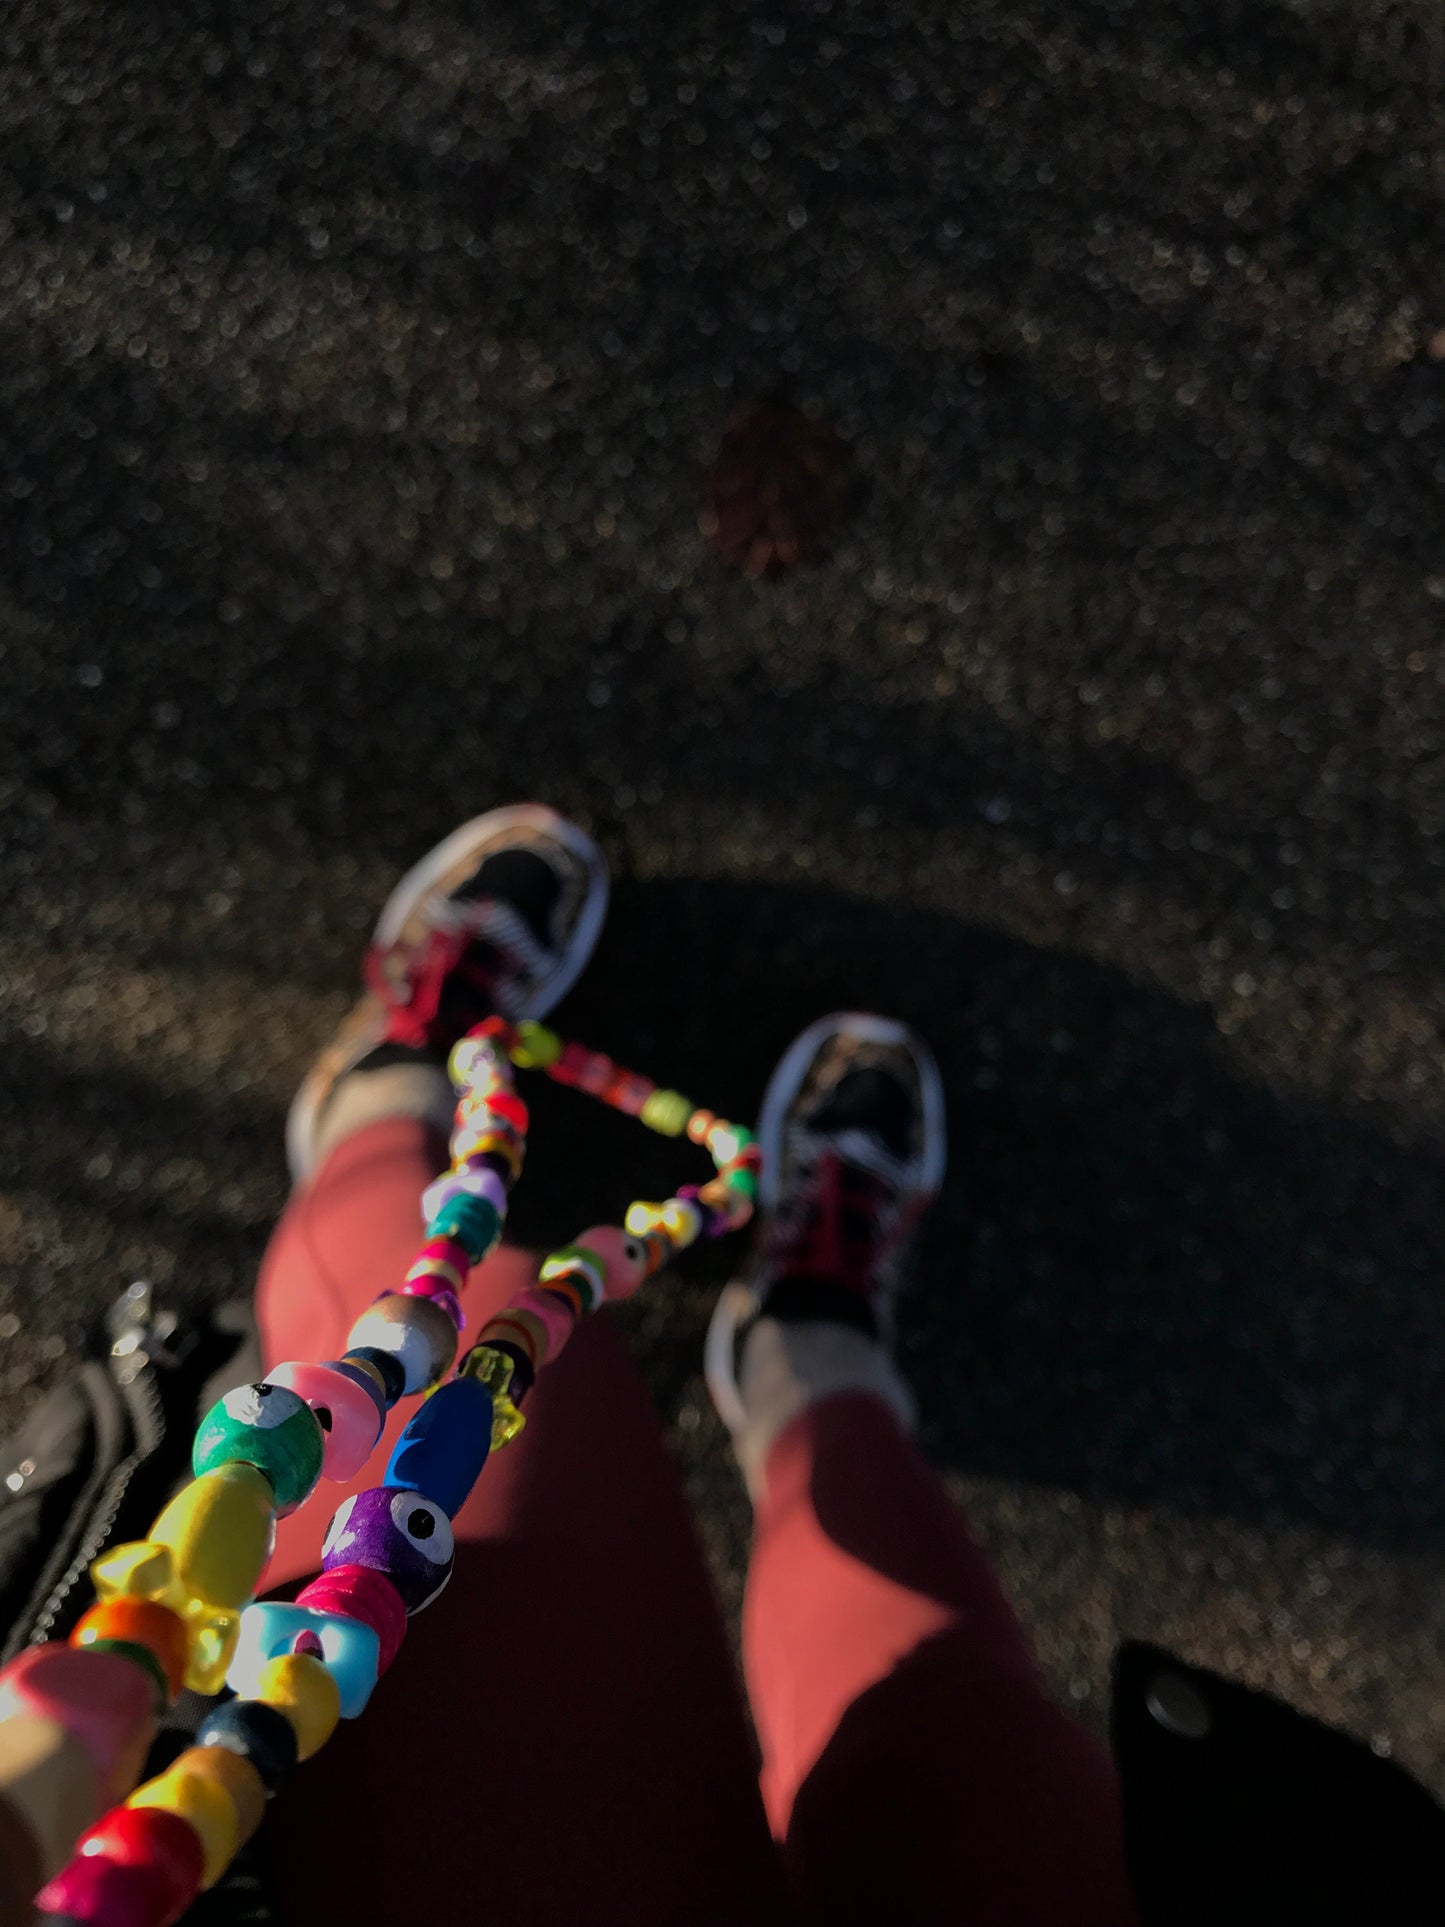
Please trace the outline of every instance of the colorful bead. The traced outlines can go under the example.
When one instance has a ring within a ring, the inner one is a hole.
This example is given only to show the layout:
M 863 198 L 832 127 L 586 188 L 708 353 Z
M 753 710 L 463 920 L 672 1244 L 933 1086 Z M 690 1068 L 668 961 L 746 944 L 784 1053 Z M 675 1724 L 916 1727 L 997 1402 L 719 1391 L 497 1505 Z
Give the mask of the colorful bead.
M 450 1287 L 438 1281 L 419 1279 L 404 1283 L 402 1290 L 403 1295 L 426 1298 L 444 1311 L 458 1332 L 464 1329 L 466 1321 L 459 1298 Z
M 323 1572 L 354 1563 L 384 1573 L 395 1587 L 409 1613 L 419 1612 L 436 1598 L 452 1575 L 454 1538 L 449 1520 L 441 1506 L 413 1489 L 378 1486 L 351 1496 L 338 1508 L 328 1526 L 322 1549 Z
M 590 1293 L 590 1302 L 586 1309 L 593 1310 L 602 1304 L 605 1293 L 605 1263 L 597 1254 L 578 1243 L 562 1247 L 548 1257 L 540 1267 L 539 1280 L 545 1284 L 556 1278 L 564 1277 L 585 1279 Z
M 528 1106 L 513 1090 L 502 1088 L 488 1093 L 485 1102 L 489 1115 L 507 1125 L 520 1137 L 525 1137 L 529 1129 L 530 1117 Z
M 378 1678 L 387 1672 L 406 1634 L 407 1610 L 395 1585 L 384 1573 L 357 1563 L 330 1567 L 299 1592 L 296 1603 L 318 1611 L 343 1615 L 368 1626 L 378 1635 Z
M 524 1020 L 516 1026 L 516 1040 L 512 1052 L 513 1061 L 521 1068 L 534 1068 L 547 1069 L 556 1063 L 563 1050 L 562 1039 L 553 1031 L 533 1020 Z
M 176 1765 L 203 1775 L 222 1787 L 231 1799 L 237 1818 L 237 1836 L 236 1851 L 254 1836 L 264 1817 L 268 1795 L 265 1783 L 254 1763 L 230 1749 L 206 1746 L 198 1743 L 179 1758 Z
M 640 1119 L 644 1126 L 662 1135 L 676 1137 L 683 1133 L 694 1110 L 691 1100 L 673 1090 L 659 1089 L 654 1091 L 642 1108 Z
M 452 1049 L 448 1063 L 448 1072 L 454 1085 L 466 1087 L 476 1080 L 478 1071 L 490 1071 L 494 1076 L 501 1066 L 498 1053 L 486 1038 L 468 1035 L 460 1039 Z
M 467 1268 L 465 1251 L 452 1241 L 438 1239 L 429 1243 L 407 1273 L 405 1282 L 409 1283 L 424 1278 L 438 1278 L 458 1293 L 465 1287 Z
M 331 1365 L 290 1360 L 268 1372 L 266 1383 L 292 1391 L 306 1403 L 321 1429 L 323 1449 L 321 1475 L 330 1482 L 347 1482 L 359 1473 L 375 1447 L 383 1427 L 383 1412 L 373 1387 L 360 1386 L 351 1374 Z
M 239 1637 L 226 1682 L 239 1697 L 269 1697 L 261 1688 L 262 1673 L 270 1661 L 295 1653 L 297 1640 L 310 1634 L 319 1648 L 319 1656 L 339 1687 L 341 1717 L 351 1719 L 363 1712 L 378 1679 L 379 1639 L 373 1628 L 353 1619 L 281 1601 L 264 1601 L 251 1604 L 242 1616 Z
M 521 1292 L 513 1302 L 516 1309 L 530 1312 L 542 1322 L 545 1336 L 544 1360 L 554 1361 L 567 1343 L 583 1309 L 577 1294 L 565 1294 L 553 1288 L 559 1281 L 555 1280 L 549 1288 L 533 1287 Z
M 473 1377 L 450 1379 L 419 1407 L 399 1437 L 384 1472 L 385 1485 L 423 1492 L 453 1518 L 473 1488 L 491 1448 L 492 1400 L 489 1391 Z
M 545 1325 L 534 1313 L 508 1306 L 493 1317 L 483 1329 L 478 1342 L 493 1342 L 504 1340 L 520 1347 L 527 1355 L 534 1371 L 545 1356 L 547 1338 Z
M 153 1699 L 153 1712 L 157 1719 L 165 1712 L 170 1698 L 166 1676 L 159 1658 L 146 1647 L 136 1642 L 114 1639 L 97 1638 L 88 1642 L 84 1650 L 94 1653 L 112 1653 L 136 1667 L 151 1684 Z
M 456 1155 L 472 1160 L 502 1161 L 513 1183 L 519 1175 L 525 1158 L 525 1146 L 512 1132 L 495 1128 L 487 1117 L 481 1117 L 472 1125 L 464 1127 L 456 1142 Z
M 98 1641 L 118 1641 L 143 1646 L 155 1657 L 171 1700 L 183 1690 L 188 1648 L 187 1630 L 179 1617 L 167 1607 L 148 1599 L 118 1597 L 88 1608 L 72 1631 L 69 1644 L 84 1648 Z
M 298 1754 L 297 1734 L 282 1709 L 255 1698 L 229 1700 L 209 1713 L 196 1732 L 196 1745 L 203 1748 L 223 1747 L 249 1760 L 260 1776 L 268 1792 L 274 1792 L 296 1765 Z
M 450 1170 L 433 1182 L 422 1194 L 421 1211 L 423 1222 L 430 1225 L 453 1199 L 467 1197 L 480 1199 L 490 1204 L 501 1222 L 507 1209 L 508 1189 L 503 1180 L 493 1171 L 484 1167 L 464 1168 Z
M 624 1300 L 636 1290 L 646 1277 L 646 1252 L 640 1243 L 616 1226 L 594 1226 L 583 1232 L 576 1242 L 578 1246 L 594 1256 L 604 1268 L 604 1293 L 606 1300 L 613 1302 Z
M 204 1892 L 218 1880 L 240 1844 L 240 1816 L 226 1786 L 203 1771 L 192 1771 L 186 1764 L 191 1752 L 188 1748 L 170 1769 L 134 1790 L 125 1804 L 132 1808 L 156 1808 L 188 1823 L 199 1837 L 203 1855 L 201 1887 Z
M 0 1801 L 22 1838 L 14 1840 L 12 1827 L 6 1826 L 7 1842 L 24 1851 L 25 1835 L 33 1849 L 33 1871 L 37 1880 L 48 1876 L 63 1865 L 77 1835 L 89 1825 L 107 1796 L 84 1744 L 55 1719 L 21 1710 L 9 1713 L 0 1729 Z M 18 1884 L 31 1885 L 32 1866 L 5 1866 L 0 1877 L 8 1873 L 7 1896 Z M 26 1918 L 19 1906 L 24 1896 L 16 1896 L 15 1919 Z
M 430 1235 L 454 1237 L 464 1244 L 473 1263 L 480 1263 L 501 1237 L 501 1216 L 487 1199 L 468 1196 L 457 1196 L 449 1199 L 429 1226 Z
M 185 1683 L 205 1695 L 219 1691 L 236 1638 L 240 1611 L 252 1594 L 269 1555 L 273 1517 L 273 1491 L 265 1475 L 247 1463 L 228 1463 L 199 1477 L 174 1497 L 155 1522 L 150 1540 L 115 1547 L 94 1562 L 90 1571 L 102 1602 L 120 1596 L 154 1598 L 174 1610 L 185 1622 L 190 1644 Z
M 324 1452 L 323 1434 L 316 1416 L 301 1396 L 282 1385 L 263 1382 L 233 1388 L 212 1407 L 197 1432 L 192 1455 L 192 1471 L 198 1476 L 229 1464 L 248 1464 L 265 1473 L 273 1488 L 278 1512 L 282 1517 L 294 1510 L 309 1496 L 321 1474 Z
M 297 1758 L 303 1762 L 314 1755 L 332 1735 L 341 1717 L 340 1687 L 321 1659 L 310 1654 L 293 1652 L 277 1656 L 260 1668 L 255 1681 L 254 1698 L 285 1715 L 297 1739 Z
M 493 1400 L 491 1447 L 493 1452 L 511 1442 L 525 1426 L 525 1417 L 520 1408 L 521 1400 L 531 1383 L 532 1366 L 519 1350 L 502 1343 L 479 1343 L 465 1357 L 458 1369 L 459 1376 L 474 1378 L 488 1388 Z
M 405 1383 L 405 1372 L 399 1360 L 389 1352 L 371 1347 L 357 1347 L 350 1349 L 340 1364 L 343 1369 L 363 1370 L 377 1386 L 384 1414 L 402 1396 Z
M 101 1801 L 108 1801 L 122 1794 L 140 1770 L 155 1731 L 157 1710 L 153 1680 L 129 1659 L 113 1653 L 87 1651 L 58 1643 L 26 1648 L 0 1672 L 0 1721 L 27 1714 L 56 1722 L 83 1747 L 90 1760 Z
M 77 1841 L 73 1859 L 35 1898 L 43 1914 L 67 1916 L 72 1921 L 103 1923 L 110 1927 L 162 1927 L 178 1918 L 199 1894 L 204 1870 L 204 1848 L 195 1828 L 179 1816 L 155 1807 L 115 1807 Z
M 351 1328 L 347 1341 L 347 1350 L 375 1350 L 391 1357 L 403 1368 L 403 1393 L 412 1394 L 428 1389 L 444 1376 L 457 1354 L 457 1327 L 443 1309 L 425 1298 L 389 1292 L 372 1303 Z

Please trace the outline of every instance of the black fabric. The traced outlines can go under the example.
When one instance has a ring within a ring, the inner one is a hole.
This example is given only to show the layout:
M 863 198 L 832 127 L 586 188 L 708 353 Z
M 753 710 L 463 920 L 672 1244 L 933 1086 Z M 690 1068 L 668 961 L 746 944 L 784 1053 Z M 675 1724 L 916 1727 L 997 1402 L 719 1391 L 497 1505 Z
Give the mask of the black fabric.
M 188 1327 L 155 1312 L 148 1299 L 129 1292 L 74 1373 L 51 1391 L 0 1450 L 0 1635 L 6 1660 L 30 1644 L 65 1638 L 95 1597 L 87 1575 L 90 1563 L 105 1547 L 142 1537 L 175 1488 L 189 1476 L 191 1446 L 198 1421 L 224 1391 L 261 1376 L 260 1346 L 249 1304 L 230 1305 Z M 184 1916 L 188 1927 L 258 1927 L 278 1921 L 263 1829 L 217 1885 Z M 146 1765 L 146 1778 L 161 1770 L 189 1744 L 215 1701 L 186 1692 L 168 1712 Z
M 469 901 L 494 900 L 507 904 L 521 918 L 541 945 L 550 950 L 557 947 L 554 919 L 561 894 L 561 878 L 548 861 L 538 853 L 523 847 L 504 849 L 486 857 L 472 878 L 452 892 L 453 898 Z
M 1151 1645 L 1124 1646 L 1116 1663 L 1111 1737 L 1120 1774 L 1128 1865 L 1144 1927 L 1232 1927 L 1299 1922 L 1439 1923 L 1445 1863 L 1445 1811 L 1397 1764 L 1280 1702 L 1183 1663 Z M 1191 1715 L 1179 1731 L 1179 1705 Z
M 447 1053 L 439 1047 L 409 1045 L 393 1042 L 382 1042 L 360 1057 L 345 1075 L 351 1076 L 401 1065 L 419 1065 L 431 1068 L 445 1069 Z
M 807 1128 L 817 1135 L 828 1135 L 854 1129 L 876 1138 L 900 1161 L 912 1152 L 915 1123 L 915 1103 L 909 1090 L 895 1077 L 879 1066 L 868 1066 L 846 1072 L 806 1118 Z
M 783 1323 L 831 1322 L 851 1327 L 876 1340 L 879 1335 L 877 1321 L 869 1304 L 859 1293 L 839 1284 L 810 1276 L 790 1277 L 784 1274 L 769 1285 L 760 1314 Z

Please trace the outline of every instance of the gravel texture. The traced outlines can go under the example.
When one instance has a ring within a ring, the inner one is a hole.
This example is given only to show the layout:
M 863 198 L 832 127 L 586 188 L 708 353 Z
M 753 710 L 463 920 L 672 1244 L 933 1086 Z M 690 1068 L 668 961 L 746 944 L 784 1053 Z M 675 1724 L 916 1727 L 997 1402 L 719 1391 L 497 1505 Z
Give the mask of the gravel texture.
M 11 0 L 0 16 L 0 1026 L 0 1389 L 18 1416 L 93 1312 L 138 1273 L 188 1301 L 243 1289 L 285 1194 L 279 1123 L 298 1074 L 351 995 L 359 945 L 394 874 L 457 818 L 497 801 L 543 794 L 596 829 L 618 875 L 611 932 L 568 1017 L 582 1036 L 742 1115 L 800 1023 L 853 1000 L 914 1018 L 935 1042 L 951 1092 L 954 1157 L 904 1338 L 933 1454 L 996 1556 L 1058 1692 L 1099 1723 L 1114 1642 L 1146 1634 L 1372 1737 L 1445 1790 L 1442 909 L 1445 328 L 1439 217 L 1445 29 L 1431 0 L 1069 0 L 735 4 L 269 0 Z M 851 443 L 862 496 L 830 564 L 759 584 L 725 568 L 697 533 L 705 466 L 740 401 L 779 391 L 829 419 Z M 746 1517 L 696 1372 L 709 1281 L 697 1268 L 631 1318 L 735 1604 Z M 530 1172 L 533 1208 L 552 1186 L 563 1231 L 679 1172 L 670 1152 L 560 1099 Z

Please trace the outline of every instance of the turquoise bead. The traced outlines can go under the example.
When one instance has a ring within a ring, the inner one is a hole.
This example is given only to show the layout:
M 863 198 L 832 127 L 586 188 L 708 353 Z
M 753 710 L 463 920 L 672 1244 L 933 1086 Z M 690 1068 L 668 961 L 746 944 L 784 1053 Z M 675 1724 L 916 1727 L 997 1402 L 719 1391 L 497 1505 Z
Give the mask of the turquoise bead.
M 384 1484 L 423 1493 L 453 1518 L 472 1490 L 489 1453 L 492 1425 L 492 1396 L 478 1379 L 467 1377 L 448 1381 L 420 1406 L 399 1437 L 385 1471 Z
M 342 1718 L 355 1718 L 364 1710 L 379 1675 L 380 1639 L 373 1627 L 338 1614 L 281 1601 L 261 1601 L 248 1606 L 241 1617 L 237 1647 L 225 1679 L 239 1698 L 256 1697 L 263 1670 L 270 1661 L 294 1652 L 298 1636 L 311 1635 L 320 1645 L 320 1658 L 337 1683 Z
M 285 1387 L 262 1383 L 235 1387 L 213 1406 L 196 1433 L 191 1468 L 197 1477 L 230 1463 L 248 1464 L 262 1472 L 272 1487 L 279 1513 L 291 1512 L 309 1496 L 320 1476 L 324 1454 L 324 1436 L 318 1420 L 302 1398 Z
M 472 1195 L 457 1195 L 448 1200 L 427 1227 L 426 1238 L 447 1237 L 455 1238 L 463 1244 L 474 1263 L 480 1263 L 500 1237 L 502 1225 L 501 1215 L 489 1199 Z

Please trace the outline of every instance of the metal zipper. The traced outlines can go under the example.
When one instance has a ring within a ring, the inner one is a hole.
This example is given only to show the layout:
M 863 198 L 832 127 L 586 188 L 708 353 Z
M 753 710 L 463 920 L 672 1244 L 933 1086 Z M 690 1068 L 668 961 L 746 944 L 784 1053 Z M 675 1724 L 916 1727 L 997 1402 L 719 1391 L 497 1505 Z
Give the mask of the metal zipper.
M 166 1427 L 150 1361 L 131 1359 L 128 1374 L 113 1374 L 131 1418 L 137 1440 L 136 1448 L 115 1467 L 98 1502 L 91 1523 L 75 1555 L 33 1621 L 26 1643 L 32 1645 L 45 1644 L 69 1597 L 105 1545 L 135 1473 L 160 1449 Z

